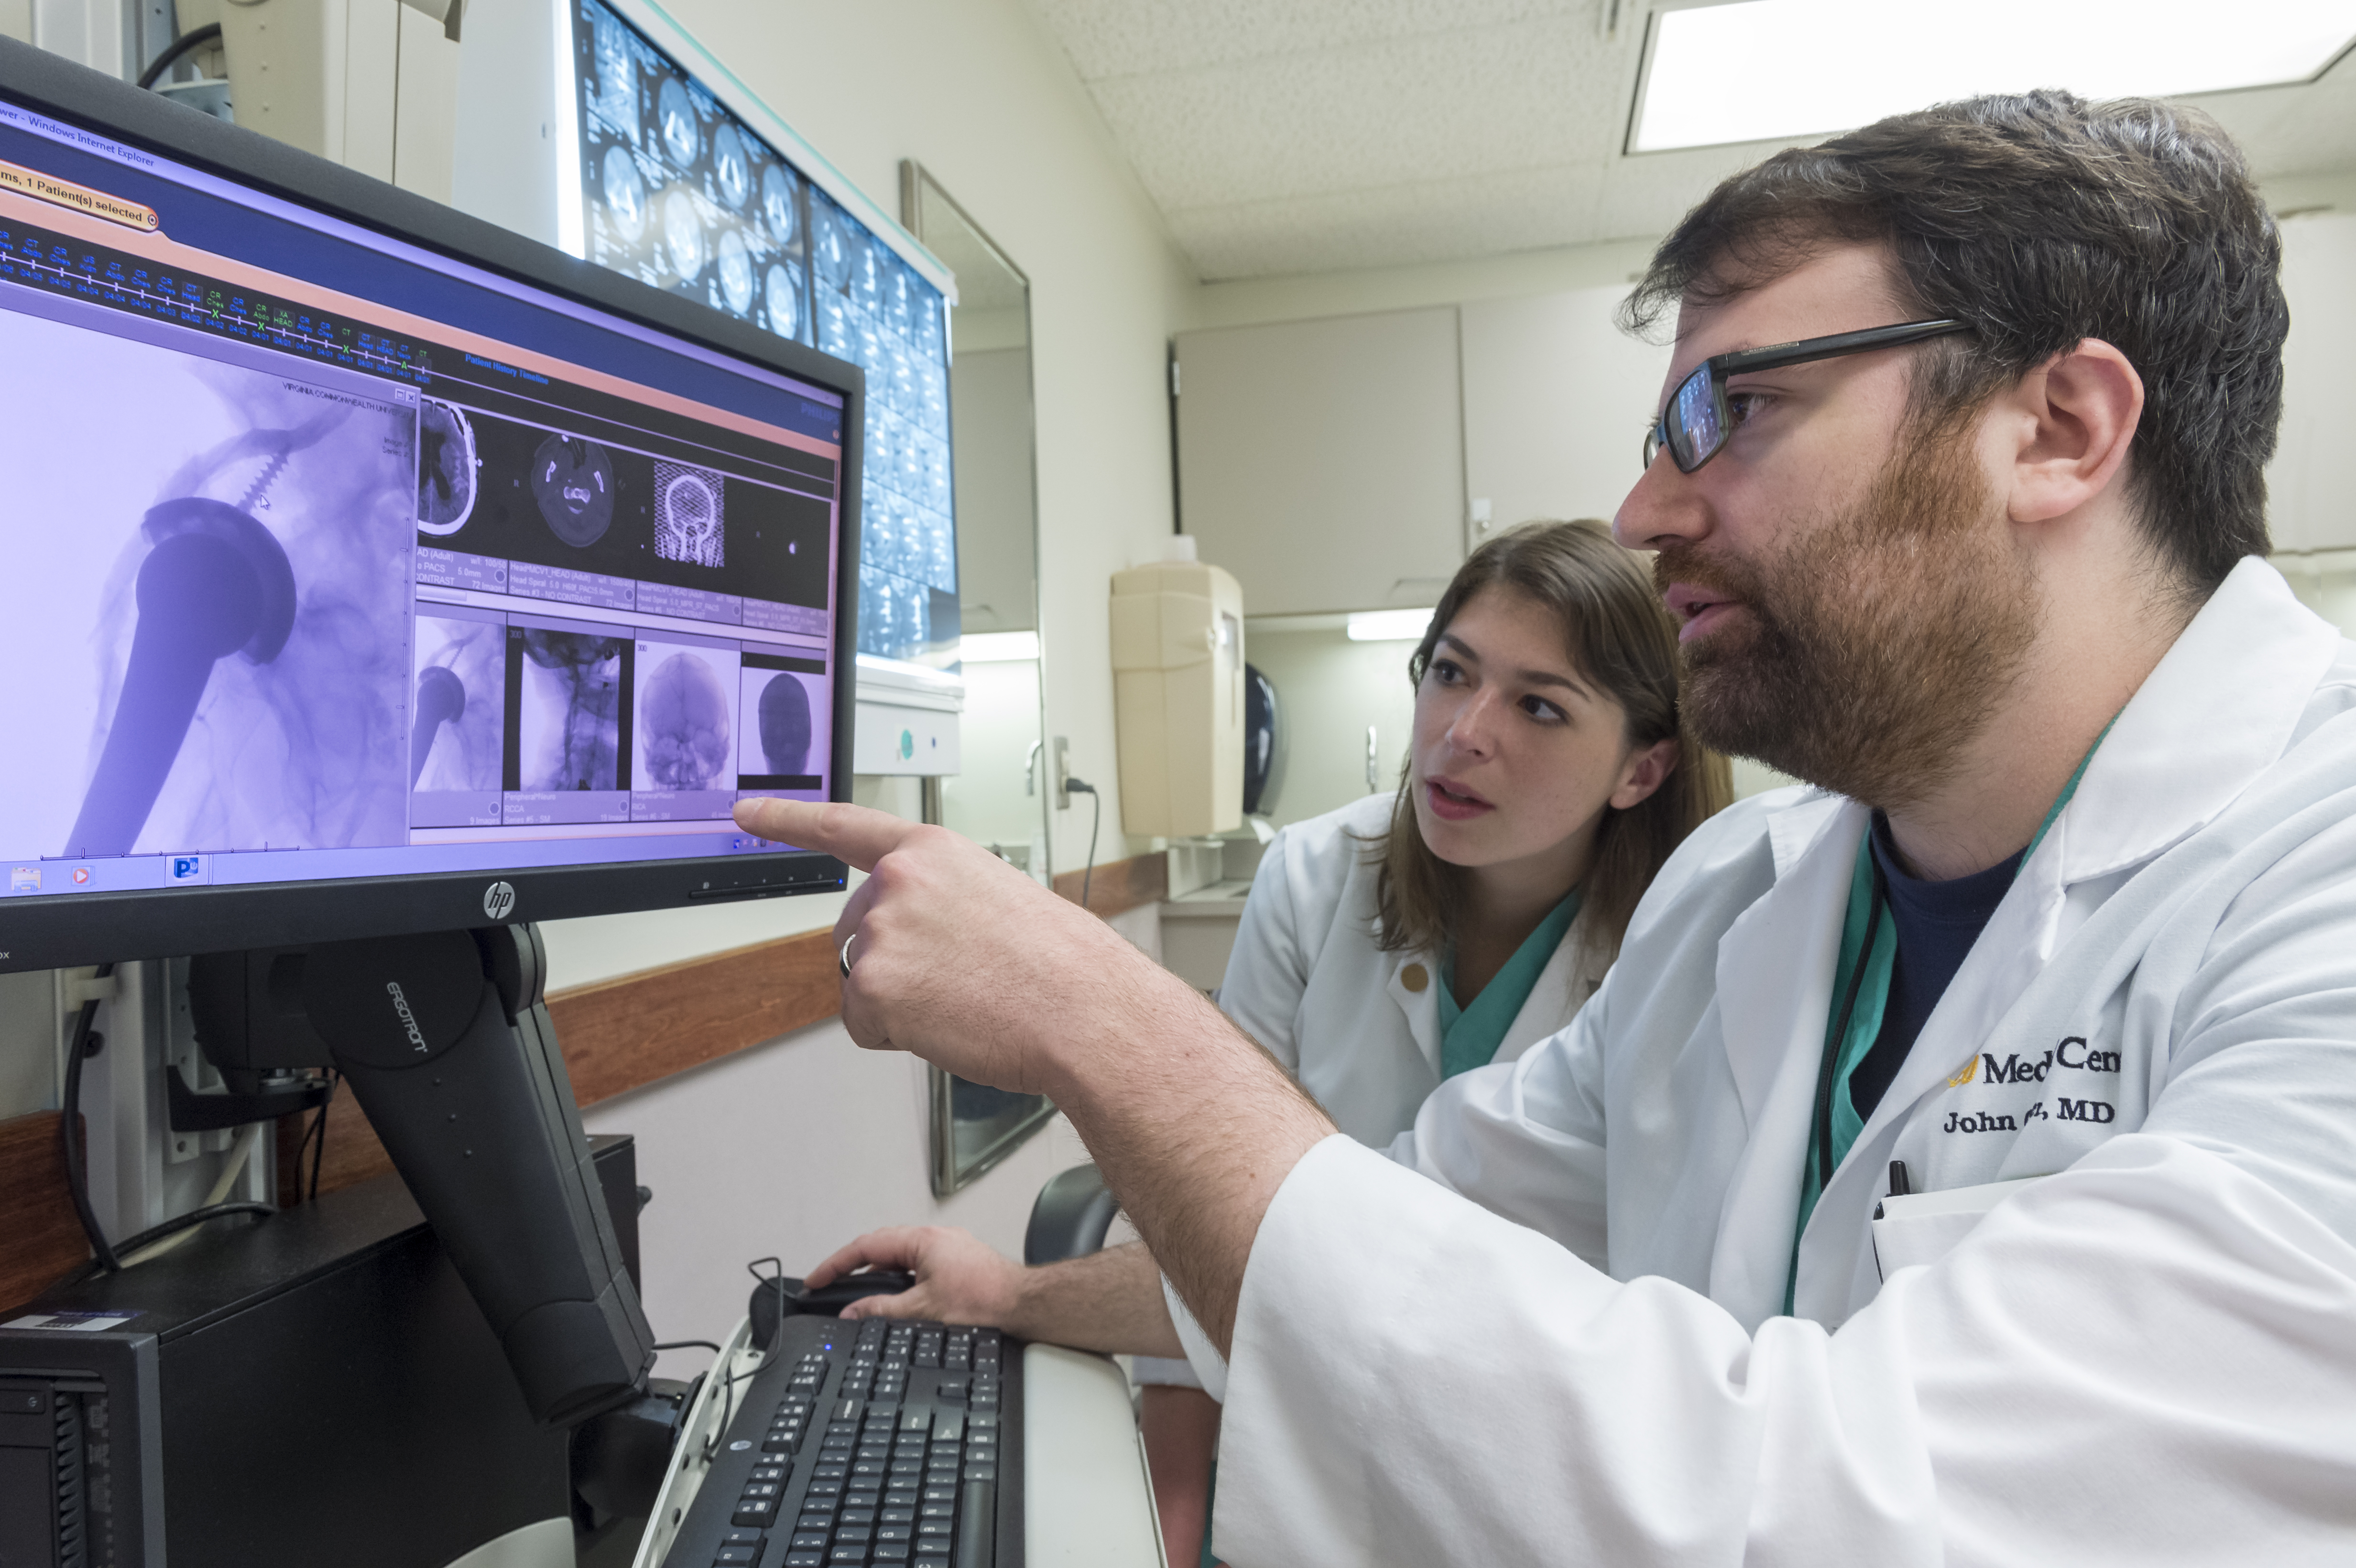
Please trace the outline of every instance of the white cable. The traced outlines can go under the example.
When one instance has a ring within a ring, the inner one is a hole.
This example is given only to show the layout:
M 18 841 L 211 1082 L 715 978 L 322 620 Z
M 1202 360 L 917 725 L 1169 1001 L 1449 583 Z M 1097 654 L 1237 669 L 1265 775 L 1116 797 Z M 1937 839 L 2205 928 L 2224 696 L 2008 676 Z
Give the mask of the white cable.
M 223 1202 L 241 1177 L 258 1143 L 265 1123 L 252 1123 L 241 1128 L 230 1152 L 230 1161 L 200 1207 L 209 1207 Z M 194 1225 L 162 1239 L 121 1260 L 122 1267 L 128 1268 L 165 1254 L 188 1240 L 200 1227 Z

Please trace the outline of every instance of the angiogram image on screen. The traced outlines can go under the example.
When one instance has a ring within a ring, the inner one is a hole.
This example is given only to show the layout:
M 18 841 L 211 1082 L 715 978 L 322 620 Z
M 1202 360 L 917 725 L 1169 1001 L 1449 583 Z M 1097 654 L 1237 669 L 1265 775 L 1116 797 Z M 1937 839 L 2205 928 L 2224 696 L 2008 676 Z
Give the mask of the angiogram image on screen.
M 937 663 L 952 655 L 958 636 L 955 528 L 949 452 L 947 316 L 941 291 L 601 0 L 574 0 L 573 8 L 585 249 L 589 259 L 862 366 L 869 376 L 858 626 L 862 652 Z
M 520 770 L 518 787 L 527 794 L 609 794 L 627 788 L 622 752 L 622 708 L 628 638 L 599 631 L 512 625 L 509 639 L 522 661 L 517 731 Z M 626 805 L 607 802 L 603 807 L 626 820 Z
M 0 308 L 0 364 L 40 395 L 16 399 L 0 433 L 15 511 L 40 526 L 15 530 L 15 581 L 41 590 L 19 594 L 0 624 L 0 656 L 25 688 L 11 703 L 17 745 L 46 749 L 52 766 L 6 771 L 0 811 L 52 855 L 75 857 L 273 848 L 340 848 L 402 842 L 410 664 L 402 552 L 412 525 L 416 409 L 393 389 L 328 372 L 300 374 L 78 328 L 71 303 L 42 301 L 43 315 Z

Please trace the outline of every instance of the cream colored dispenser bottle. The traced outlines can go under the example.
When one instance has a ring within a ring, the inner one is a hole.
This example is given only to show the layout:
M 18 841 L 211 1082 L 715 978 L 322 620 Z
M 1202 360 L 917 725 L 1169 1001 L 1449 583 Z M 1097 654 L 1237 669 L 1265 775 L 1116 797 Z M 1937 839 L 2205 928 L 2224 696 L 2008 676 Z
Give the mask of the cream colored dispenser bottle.
M 1241 826 L 1245 707 L 1242 593 L 1235 577 L 1215 566 L 1194 561 L 1191 537 L 1173 539 L 1177 558 L 1117 573 L 1112 578 L 1110 638 L 1115 689 L 1122 827 L 1130 836 L 1178 837 L 1215 834 Z

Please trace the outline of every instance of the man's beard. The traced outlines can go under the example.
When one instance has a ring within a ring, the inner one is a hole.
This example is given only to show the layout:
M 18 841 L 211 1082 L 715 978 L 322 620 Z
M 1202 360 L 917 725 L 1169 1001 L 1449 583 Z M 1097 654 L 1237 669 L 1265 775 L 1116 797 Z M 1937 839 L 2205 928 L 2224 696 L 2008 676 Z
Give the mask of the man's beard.
M 1774 558 L 1756 563 L 1681 544 L 1662 549 L 1654 566 L 1661 588 L 1680 582 L 1726 592 L 1742 605 L 1727 624 L 1684 649 L 1686 709 L 1700 741 L 1880 808 L 1902 807 L 1922 799 L 1954 774 L 1965 751 L 2001 706 L 2040 625 L 2033 569 L 1997 519 L 1994 498 L 1965 436 L 1946 432 L 1896 452 L 1862 502 L 1849 511 L 1799 528 Z

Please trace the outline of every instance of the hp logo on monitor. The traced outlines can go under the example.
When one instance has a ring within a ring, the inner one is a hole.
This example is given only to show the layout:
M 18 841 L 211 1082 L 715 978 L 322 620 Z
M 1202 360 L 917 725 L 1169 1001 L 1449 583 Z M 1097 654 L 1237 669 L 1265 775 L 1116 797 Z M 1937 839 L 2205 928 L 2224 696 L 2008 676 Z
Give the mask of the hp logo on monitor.
M 484 893 L 482 906 L 486 916 L 494 921 L 503 920 L 512 912 L 516 902 L 516 891 L 509 882 L 502 880 L 490 884 Z

